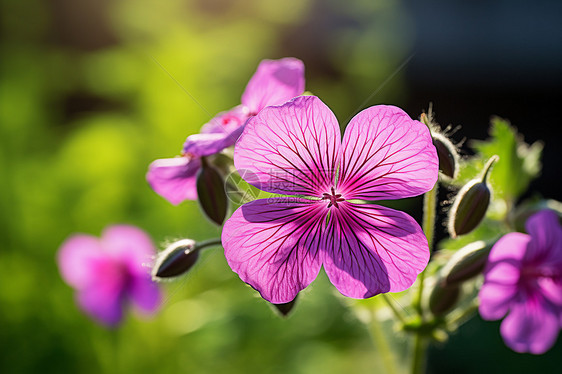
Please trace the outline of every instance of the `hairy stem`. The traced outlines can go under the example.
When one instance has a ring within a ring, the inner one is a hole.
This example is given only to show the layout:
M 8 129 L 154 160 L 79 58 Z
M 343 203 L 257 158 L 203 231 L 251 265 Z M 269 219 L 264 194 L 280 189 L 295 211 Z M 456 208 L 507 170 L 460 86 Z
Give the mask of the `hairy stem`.
M 423 216 L 422 228 L 426 236 L 428 242 L 428 246 L 431 254 L 433 246 L 435 224 L 437 203 L 437 199 L 438 183 L 436 183 L 433 188 L 424 195 Z M 412 374 L 420 374 L 424 372 L 425 366 L 427 343 L 426 339 L 420 332 L 416 332 L 414 339 L 412 366 Z M 419 282 L 418 293 L 414 303 L 416 309 L 423 324 L 424 320 L 425 321 L 424 310 L 422 303 L 422 299 L 424 287 L 425 273 L 425 269 L 419 276 Z
M 433 188 L 424 195 L 422 228 L 426 236 L 430 253 L 432 252 L 436 214 L 438 182 L 436 183 Z M 425 276 L 425 270 L 419 274 L 419 282 L 418 293 L 414 303 L 415 307 L 423 321 L 424 316 L 422 304 L 422 299 Z
M 413 351 L 412 370 L 412 374 L 420 374 L 425 372 L 426 355 L 427 343 L 427 338 L 422 336 L 418 332 L 415 337 Z
M 380 353 L 380 356 L 386 373 L 393 374 L 397 374 L 398 372 L 396 365 L 395 357 L 394 353 L 389 345 L 387 337 L 384 332 L 380 322 L 373 316 L 368 324 L 370 333 L 377 348 Z

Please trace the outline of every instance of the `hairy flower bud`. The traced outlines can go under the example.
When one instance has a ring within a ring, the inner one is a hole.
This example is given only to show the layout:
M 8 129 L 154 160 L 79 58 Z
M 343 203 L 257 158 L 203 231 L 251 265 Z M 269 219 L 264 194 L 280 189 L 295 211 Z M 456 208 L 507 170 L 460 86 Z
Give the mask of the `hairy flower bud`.
M 457 151 L 455 147 L 449 139 L 443 135 L 439 133 L 432 133 L 432 137 L 433 143 L 437 151 L 439 162 L 439 169 L 442 174 L 452 179 L 456 178 L 457 173 L 458 169 L 458 155 Z
M 443 268 L 441 272 L 442 281 L 444 285 L 449 286 L 459 284 L 481 273 L 483 270 L 490 252 L 492 245 L 482 241 L 476 241 L 465 246 L 457 251 Z
M 485 215 L 489 205 L 491 197 L 491 192 L 486 182 L 487 176 L 493 163 L 499 159 L 498 156 L 492 156 L 485 166 L 483 174 L 481 178 L 474 179 L 467 183 L 459 192 L 456 197 L 450 212 L 448 226 L 449 235 L 454 238 L 459 235 L 463 235 L 468 233 L 475 229 L 480 223 Z
M 153 279 L 176 277 L 188 271 L 196 262 L 199 256 L 199 248 L 196 247 L 196 242 L 190 239 L 184 239 L 173 243 L 170 245 L 163 251 L 158 254 L 152 272 Z
M 459 298 L 460 294 L 460 287 L 457 285 L 449 286 L 445 286 L 442 281 L 438 281 L 435 285 L 430 295 L 429 302 L 429 308 L 432 313 L 436 316 L 441 316 L 445 314 L 452 309 L 457 302 Z
M 450 140 L 443 133 L 439 125 L 435 122 L 431 102 L 427 113 L 422 113 L 419 120 L 429 128 L 432 138 L 433 145 L 436 147 L 439 163 L 439 169 L 441 174 L 451 179 L 455 179 L 458 171 L 459 159 L 458 153 L 456 148 Z
M 197 195 L 201 208 L 208 218 L 217 224 L 222 225 L 226 216 L 228 204 L 227 198 L 224 186 L 224 182 L 223 178 L 216 168 L 208 164 L 205 158 L 202 158 L 202 166 L 197 175 Z

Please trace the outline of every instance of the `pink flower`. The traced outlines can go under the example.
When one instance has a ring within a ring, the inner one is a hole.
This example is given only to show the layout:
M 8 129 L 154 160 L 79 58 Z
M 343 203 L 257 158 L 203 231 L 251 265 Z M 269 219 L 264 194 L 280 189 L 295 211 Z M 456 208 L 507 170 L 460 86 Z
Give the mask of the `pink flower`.
M 101 238 L 83 234 L 76 234 L 68 238 L 62 245 L 58 253 L 57 260 L 62 278 L 70 285 L 76 289 L 77 301 L 80 307 L 93 318 L 108 326 L 115 326 L 121 321 L 123 314 L 123 309 L 128 302 L 132 302 L 137 308 L 146 313 L 154 312 L 158 307 L 161 297 L 158 287 L 152 281 L 148 268 L 142 265 L 150 262 L 155 254 L 155 250 L 150 238 L 142 231 L 136 227 L 124 225 L 115 225 L 105 229 Z
M 484 273 L 484 283 L 479 294 L 480 303 L 479 312 L 484 320 L 497 320 L 507 315 L 501 325 L 500 332 L 507 346 L 518 352 L 529 352 L 533 354 L 543 354 L 555 343 L 562 321 L 562 228 L 555 213 L 551 211 L 542 211 L 530 217 L 526 223 L 526 230 L 529 235 L 521 233 L 510 233 L 502 237 L 491 250 Z
M 153 190 L 175 205 L 185 200 L 197 200 L 196 182 L 197 172 L 201 166 L 200 157 L 213 155 L 234 144 L 242 132 L 247 119 L 259 113 L 264 107 L 271 105 L 280 105 L 304 92 L 304 66 L 301 60 L 293 58 L 284 58 L 279 60 L 263 60 L 247 85 L 241 100 L 242 104 L 228 111 L 220 113 L 202 127 L 201 133 L 189 136 L 184 144 L 181 157 L 155 160 L 149 167 L 147 179 Z
M 397 199 L 419 195 L 431 189 L 438 177 L 438 159 L 428 128 L 420 122 L 413 120 L 401 109 L 391 106 L 375 106 L 362 111 L 351 120 L 342 139 L 339 126 L 333 112 L 315 96 L 301 96 L 281 106 L 266 108 L 250 120 L 235 147 L 234 160 L 237 170 L 249 170 L 256 179 L 248 182 L 265 191 L 296 196 L 255 200 L 240 207 L 224 225 L 222 241 L 228 263 L 241 279 L 259 291 L 264 299 L 276 304 L 289 302 L 313 281 L 323 265 L 330 280 L 343 295 L 355 298 L 367 298 L 380 293 L 401 291 L 411 286 L 420 272 L 426 267 L 429 257 L 427 240 L 417 222 L 405 213 L 384 207 L 365 203 L 361 200 Z

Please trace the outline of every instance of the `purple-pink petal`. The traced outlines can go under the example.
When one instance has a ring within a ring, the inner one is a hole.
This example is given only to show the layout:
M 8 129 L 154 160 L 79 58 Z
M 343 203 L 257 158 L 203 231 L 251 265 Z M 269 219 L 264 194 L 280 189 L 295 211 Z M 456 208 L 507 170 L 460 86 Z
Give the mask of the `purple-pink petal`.
M 81 308 L 89 315 L 102 324 L 109 326 L 116 326 L 121 320 L 123 316 L 123 298 L 122 300 L 120 289 L 113 285 L 104 283 L 100 284 L 94 283 L 87 288 L 78 292 L 77 297 L 77 301 Z
M 520 278 L 522 263 L 530 238 L 528 235 L 520 233 L 509 233 L 501 238 L 494 246 L 491 251 L 484 272 L 484 283 L 481 288 L 478 296 L 480 301 L 479 312 L 483 319 L 488 320 L 496 320 L 502 318 L 507 313 L 514 298 L 518 295 L 519 289 L 518 285 Z
M 341 160 L 340 178 L 337 189 L 348 199 L 363 199 L 372 200 L 405 198 L 419 195 L 428 191 L 434 186 L 438 176 L 438 159 L 428 127 L 418 121 L 412 120 L 402 109 L 392 106 L 378 105 L 364 110 L 355 116 L 346 128 L 342 143 L 343 156 Z
M 489 282 L 489 283 L 484 284 L 479 292 L 479 298 L 480 302 L 479 309 L 479 313 L 484 320 L 496 320 L 505 316 L 509 309 L 512 301 L 517 295 L 518 291 L 519 291 L 515 285 Z
M 322 260 L 319 244 L 322 228 L 327 212 L 323 204 L 309 200 L 294 198 L 289 202 L 284 198 L 272 198 L 252 201 L 238 208 L 225 224 L 222 234 L 222 242 L 228 264 L 244 281 L 260 292 L 263 298 L 273 303 L 285 303 L 294 299 L 297 293 L 309 285 L 316 277 L 320 269 Z
M 244 131 L 244 126 L 234 128 L 231 132 L 215 133 L 205 133 L 190 135 L 186 140 L 184 144 L 182 153 L 188 155 L 201 157 L 216 154 L 220 152 L 224 149 L 235 144 L 240 135 Z
M 548 267 L 562 269 L 562 228 L 559 221 L 558 215 L 554 212 L 550 210 L 543 210 L 531 216 L 526 223 L 526 230 L 531 235 L 532 239 L 525 257 L 526 263 L 537 266 Z
M 257 70 L 248 83 L 241 99 L 243 105 L 247 107 L 252 115 L 258 114 L 264 107 L 275 105 L 280 105 L 304 92 L 305 81 L 304 74 L 304 64 L 300 60 L 293 58 L 284 58 L 277 60 L 263 60 L 259 65 Z
M 519 281 L 521 269 L 526 250 L 531 239 L 528 235 L 520 233 L 509 233 L 500 238 L 492 248 L 490 252 L 484 272 L 485 281 L 499 282 L 499 283 L 515 285 Z
M 129 225 L 113 225 L 106 228 L 103 232 L 100 240 L 104 252 L 113 259 L 126 266 L 129 273 L 146 278 L 150 272 L 148 265 L 152 262 L 155 255 L 155 247 L 150 237 L 142 230 L 136 227 Z
M 161 294 L 157 285 L 148 277 L 137 276 L 133 278 L 129 286 L 130 298 L 132 302 L 141 312 L 148 313 L 154 313 L 158 308 L 161 301 Z
M 200 134 L 190 135 L 186 140 L 183 146 L 183 154 L 187 154 L 200 157 L 207 156 L 221 152 L 222 150 L 235 144 L 243 130 L 246 122 L 249 117 L 249 110 L 245 107 L 240 105 L 230 110 L 221 113 L 216 116 L 210 121 L 202 127 Z
M 88 265 L 94 268 L 95 276 L 84 288 L 78 290 L 78 301 L 81 307 L 89 314 L 96 319 L 108 325 L 114 325 L 121 321 L 122 313 L 122 309 L 126 294 L 125 290 L 131 279 L 128 273 L 126 265 L 122 264 L 114 259 L 110 254 L 106 253 L 106 257 L 97 260 Z
M 427 265 L 429 258 L 429 250 L 426 238 L 417 222 L 405 213 L 381 206 L 344 202 L 333 210 L 326 233 L 327 245 L 324 266 L 329 279 L 343 295 L 355 298 L 367 298 L 380 293 L 403 291 L 413 284 L 417 276 Z
M 537 286 L 540 293 L 546 300 L 559 309 L 562 317 L 562 276 L 560 276 L 556 279 L 548 277 L 542 277 L 537 280 Z
M 218 153 L 224 149 L 224 143 L 229 134 L 225 132 L 223 133 L 214 133 L 196 134 L 188 136 L 183 146 L 182 154 L 187 154 L 198 157 L 207 156 Z
M 206 124 L 202 126 L 200 133 L 202 134 L 221 133 L 229 133 L 243 125 L 250 116 L 249 109 L 243 105 L 239 105 L 229 110 L 218 114 Z
M 320 197 L 333 186 L 336 168 L 339 162 L 340 144 L 341 136 L 337 120 L 329 108 L 319 99 L 313 96 L 300 96 L 281 106 L 265 108 L 256 116 L 249 120 L 235 147 L 234 162 L 238 171 L 250 170 L 257 178 L 253 185 L 262 190 L 274 193 L 305 195 Z
M 502 323 L 500 329 L 501 334 L 507 346 L 517 352 L 523 353 L 542 354 L 552 347 L 556 340 L 559 330 L 559 315 L 551 306 L 539 297 L 535 295 L 528 298 L 522 297 L 517 302 L 513 304 L 509 313 Z
M 91 235 L 77 234 L 70 237 L 62 244 L 57 256 L 57 261 L 63 280 L 70 285 L 78 289 L 81 289 L 87 286 L 95 276 L 95 269 L 94 264 L 105 256 L 101 249 L 99 239 Z
M 193 158 L 185 156 L 166 159 L 160 159 L 156 160 L 150 164 L 146 178 L 153 190 L 171 203 L 176 205 L 186 200 L 197 200 L 196 179 L 197 173 L 201 165 L 199 158 Z

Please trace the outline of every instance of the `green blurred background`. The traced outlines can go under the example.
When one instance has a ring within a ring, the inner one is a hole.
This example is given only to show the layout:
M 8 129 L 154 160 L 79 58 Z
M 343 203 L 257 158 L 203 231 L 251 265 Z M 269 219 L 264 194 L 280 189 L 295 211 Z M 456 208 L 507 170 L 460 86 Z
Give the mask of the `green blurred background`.
M 193 0 L 1 0 L 0 132 L 0 373 L 107 373 L 118 372 L 151 373 L 354 373 L 383 372 L 379 350 L 361 323 L 323 275 L 304 292 L 293 315 L 286 320 L 277 317 L 267 305 L 229 269 L 219 249 L 207 251 L 188 275 L 173 283 L 165 284 L 166 298 L 160 313 L 150 319 L 131 314 L 120 329 L 111 331 L 92 323 L 74 304 L 73 291 L 59 277 L 55 261 L 56 248 L 74 231 L 98 235 L 107 224 L 131 223 L 145 229 L 158 244 L 180 238 L 206 239 L 219 236 L 221 231 L 203 218 L 195 202 L 186 202 L 176 208 L 151 191 L 143 178 L 148 165 L 153 159 L 177 155 L 187 134 L 196 133 L 212 114 L 238 105 L 245 85 L 261 59 L 293 56 L 305 60 L 307 87 L 333 109 L 342 124 L 361 108 L 381 102 L 403 106 L 415 118 L 432 99 L 445 114 L 443 121 L 475 121 L 474 134 L 485 137 L 488 115 L 526 118 L 515 98 L 501 114 L 485 106 L 476 112 L 468 110 L 473 101 L 458 105 L 440 105 L 439 98 L 450 101 L 447 86 L 464 87 L 462 82 L 450 82 L 446 75 L 426 76 L 427 56 L 418 36 L 425 28 L 410 1 L 263 0 L 259 1 Z M 524 372 L 531 367 L 560 364 L 560 345 L 541 358 L 511 354 L 501 343 L 497 324 L 474 321 L 459 332 L 450 345 L 431 351 L 430 372 L 476 372 L 477 367 L 461 363 L 463 352 L 472 352 L 465 362 L 474 362 L 474 356 L 494 353 L 486 372 L 497 372 L 496 368 L 513 366 L 511 372 Z M 419 218 L 419 200 L 412 200 L 407 208 Z M 485 351 L 465 347 L 480 347 L 483 335 L 489 345 Z M 543 118 L 553 118 L 553 110 L 546 104 Z M 197 104 L 180 88 L 175 79 L 197 100 Z

